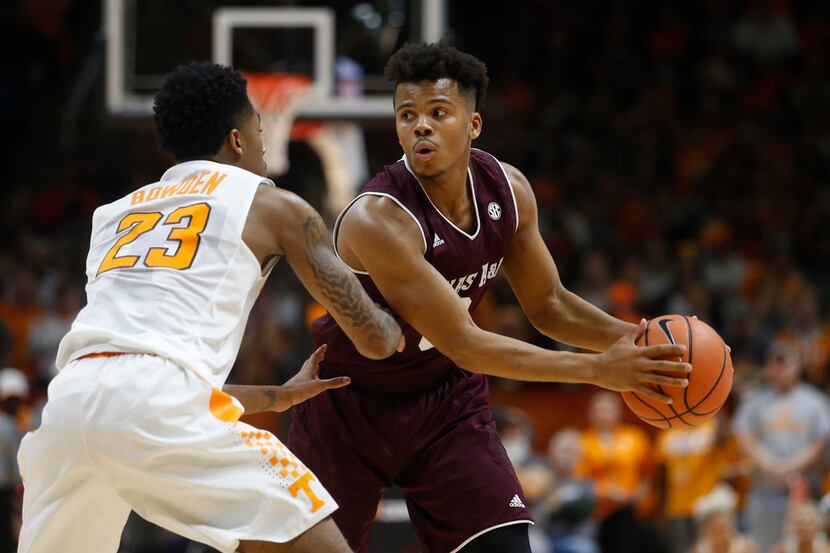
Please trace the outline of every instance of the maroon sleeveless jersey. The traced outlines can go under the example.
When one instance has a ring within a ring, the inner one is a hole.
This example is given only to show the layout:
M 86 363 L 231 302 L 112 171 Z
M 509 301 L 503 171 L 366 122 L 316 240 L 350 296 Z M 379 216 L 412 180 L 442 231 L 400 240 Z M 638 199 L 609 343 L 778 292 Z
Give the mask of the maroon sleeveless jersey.
M 392 199 L 416 221 L 423 235 L 424 258 L 442 275 L 461 297 L 471 312 L 475 310 L 500 267 L 518 225 L 515 199 L 511 186 L 501 165 L 492 155 L 472 148 L 468 170 L 468 182 L 472 189 L 476 226 L 468 233 L 458 228 L 438 211 L 404 159 L 388 166 L 365 185 L 355 200 L 366 195 L 386 196 Z M 371 360 L 361 355 L 329 314 L 313 322 L 311 331 L 315 345 L 329 344 L 325 359 L 321 365 L 321 376 L 327 378 L 344 375 L 351 377 L 352 386 L 382 393 L 413 393 L 433 388 L 462 370 L 434 347 L 403 319 L 394 314 L 406 337 L 406 349 L 384 360 Z M 368 273 L 354 272 L 371 298 L 385 308 L 391 309 Z M 334 228 L 336 241 L 341 214 Z

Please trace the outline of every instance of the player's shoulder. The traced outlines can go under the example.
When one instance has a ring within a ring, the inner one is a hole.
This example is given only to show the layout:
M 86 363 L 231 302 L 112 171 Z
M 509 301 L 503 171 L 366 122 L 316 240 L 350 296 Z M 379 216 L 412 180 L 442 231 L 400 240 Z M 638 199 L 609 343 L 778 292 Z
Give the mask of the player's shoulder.
M 470 158 L 471 162 L 489 171 L 494 177 L 507 179 L 508 184 L 512 184 L 513 177 L 525 179 L 523 174 L 514 166 L 499 159 L 493 154 L 477 148 L 470 148 Z
M 341 224 L 345 224 L 364 231 L 373 231 L 392 232 L 401 226 L 408 226 L 412 224 L 413 219 L 417 220 L 404 204 L 397 198 L 389 194 L 368 191 L 362 193 L 355 198 L 350 205 L 341 215 Z
M 500 161 L 499 163 L 515 193 L 520 194 L 518 193 L 532 194 L 532 190 L 529 181 L 522 171 L 509 163 Z
M 398 199 L 390 195 L 373 192 L 364 192 L 357 197 L 343 211 L 335 224 L 336 235 L 343 238 L 347 243 L 371 243 L 378 247 L 382 244 L 389 247 L 406 248 L 411 245 L 414 252 L 425 253 L 427 248 L 426 235 L 418 218 Z
M 351 225 L 358 225 L 367 229 L 383 229 L 385 225 L 410 224 L 414 218 L 417 223 L 417 218 L 412 211 L 411 195 L 413 188 L 411 180 L 414 179 L 406 165 L 405 156 L 394 163 L 385 166 L 371 179 L 362 187 L 360 193 L 342 210 L 337 222 L 346 221 Z
M 268 179 L 261 178 L 259 185 L 254 195 L 249 214 L 249 218 L 261 218 L 265 224 L 275 224 L 289 221 L 297 217 L 307 216 L 313 209 L 307 201 L 295 193 L 277 186 Z
M 478 148 L 472 147 L 470 150 L 470 159 L 471 163 L 478 165 L 492 172 L 494 176 L 502 176 L 506 177 L 505 172 L 505 166 L 506 164 L 501 161 L 493 154 Z
M 516 167 L 500 160 L 498 163 L 506 178 L 514 200 L 520 227 L 522 221 L 531 221 L 535 220 L 535 214 L 537 209 L 535 196 L 529 181 L 522 171 Z
M 275 254 L 282 255 L 286 254 L 286 248 L 300 245 L 313 232 L 315 237 L 319 234 L 327 234 L 322 218 L 311 205 L 295 193 L 275 186 L 272 182 L 263 180 L 256 190 L 244 224 L 242 239 L 261 261 Z
M 407 168 L 405 159 L 403 157 L 394 163 L 386 165 L 376 174 L 362 187 L 361 192 L 372 191 L 383 191 L 393 195 L 399 195 L 405 191 L 411 177 L 410 173 Z

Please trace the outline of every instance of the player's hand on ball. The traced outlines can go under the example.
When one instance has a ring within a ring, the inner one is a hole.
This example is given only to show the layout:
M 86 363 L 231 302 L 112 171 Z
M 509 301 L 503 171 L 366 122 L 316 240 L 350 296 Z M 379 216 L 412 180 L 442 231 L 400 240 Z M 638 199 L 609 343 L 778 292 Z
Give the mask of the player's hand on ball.
M 306 360 L 300 370 L 288 381 L 281 388 L 281 393 L 274 410 L 280 412 L 314 397 L 321 393 L 331 389 L 344 387 L 350 383 L 350 378 L 345 376 L 326 379 L 319 379 L 319 364 L 325 356 L 327 345 L 322 345 Z
M 671 403 L 671 398 L 649 385 L 684 387 L 688 385 L 688 375 L 692 368 L 690 364 L 673 360 L 682 358 L 687 346 L 680 344 L 663 344 L 647 346 L 638 346 L 635 342 L 645 329 L 646 321 L 642 320 L 638 326 L 628 334 L 620 338 L 610 349 L 599 355 L 598 384 L 606 388 L 617 391 L 632 391 L 665 403 Z

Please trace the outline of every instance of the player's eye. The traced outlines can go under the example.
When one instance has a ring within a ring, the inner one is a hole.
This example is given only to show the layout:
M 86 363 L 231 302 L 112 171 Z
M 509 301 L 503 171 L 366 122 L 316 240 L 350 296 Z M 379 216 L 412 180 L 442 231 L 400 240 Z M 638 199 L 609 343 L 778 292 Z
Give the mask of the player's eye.
M 441 108 L 438 108 L 434 110 L 433 115 L 434 117 L 438 118 L 442 117 L 447 113 L 445 109 Z

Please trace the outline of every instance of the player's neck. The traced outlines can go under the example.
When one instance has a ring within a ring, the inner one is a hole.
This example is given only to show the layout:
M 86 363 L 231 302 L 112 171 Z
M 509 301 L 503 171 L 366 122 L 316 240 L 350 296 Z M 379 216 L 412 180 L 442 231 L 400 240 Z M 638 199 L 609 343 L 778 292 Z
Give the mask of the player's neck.
M 454 213 L 467 207 L 471 199 L 468 184 L 468 170 L 469 156 L 463 156 L 458 162 L 438 175 L 430 177 L 418 177 L 432 201 L 443 213 Z
M 227 148 L 224 147 L 215 155 L 209 160 L 219 163 L 230 165 L 236 165 L 239 161 L 239 156 L 231 152 L 227 152 Z

